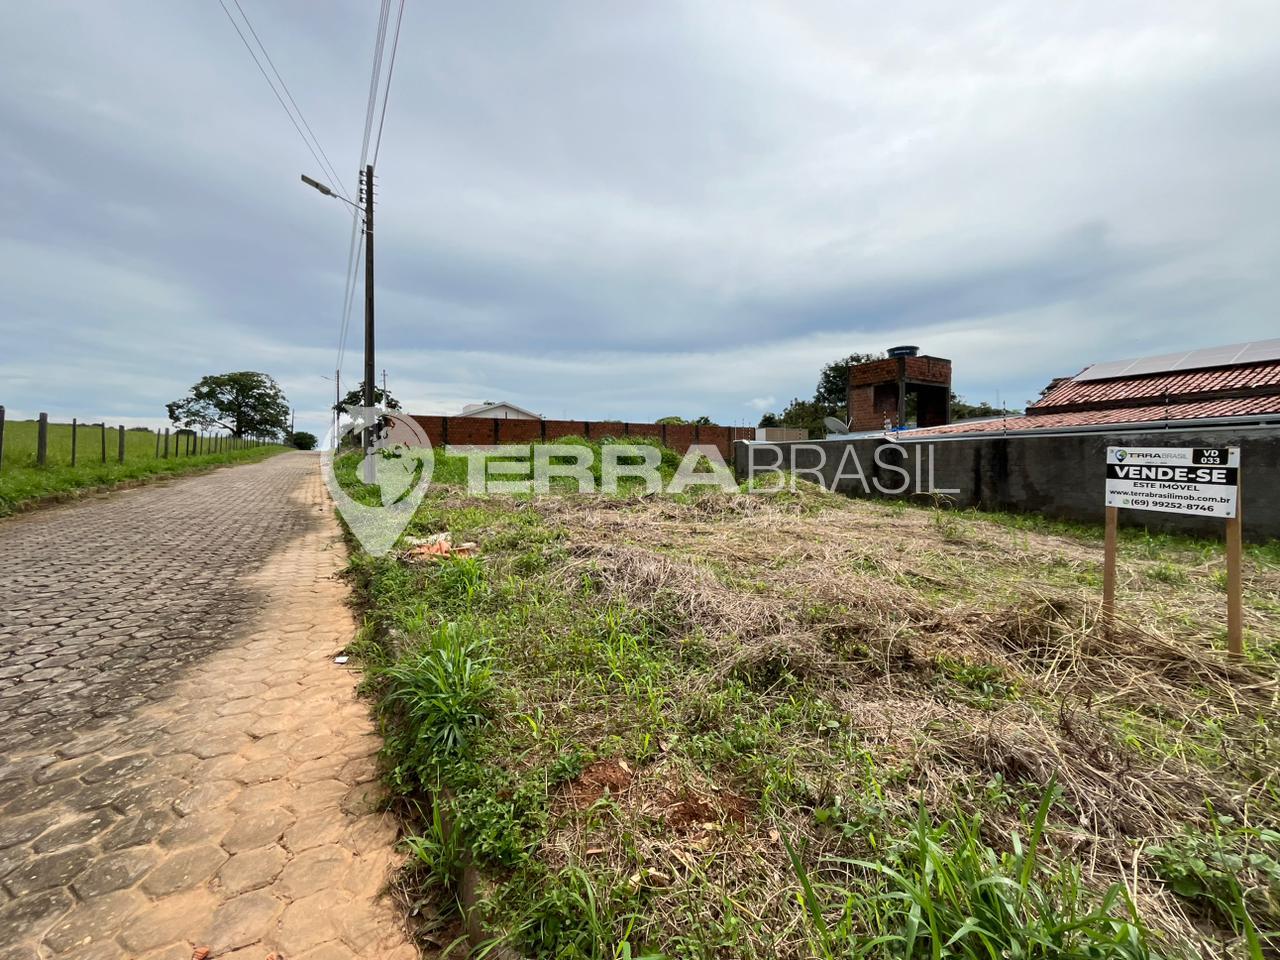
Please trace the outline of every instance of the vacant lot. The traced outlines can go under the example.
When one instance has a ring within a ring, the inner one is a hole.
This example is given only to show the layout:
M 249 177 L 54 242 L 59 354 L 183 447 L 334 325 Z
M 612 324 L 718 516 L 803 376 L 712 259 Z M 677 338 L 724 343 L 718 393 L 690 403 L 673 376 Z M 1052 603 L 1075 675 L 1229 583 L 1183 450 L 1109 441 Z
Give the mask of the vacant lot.
M 36 421 L 8 420 L 4 426 L 3 459 L 0 463 L 0 517 L 8 514 L 28 503 L 90 487 L 109 486 L 159 475 L 176 475 L 216 465 L 257 460 L 281 451 L 283 447 L 276 446 L 187 455 L 184 438 L 170 436 L 169 457 L 157 456 L 157 440 L 155 432 L 147 430 L 126 430 L 125 463 L 118 463 L 119 439 L 117 430 L 109 425 L 106 434 L 106 463 L 102 456 L 102 431 L 98 425 L 80 424 L 76 432 L 77 451 L 76 466 L 71 466 L 72 424 L 49 423 L 48 431 L 47 466 L 36 467 L 38 426 Z M 159 450 L 165 450 L 162 436 Z
M 387 734 L 387 777 L 402 799 L 419 865 L 405 881 L 408 893 L 447 907 L 461 863 L 479 865 L 481 908 L 491 931 L 526 957 L 1203 957 L 1276 955 L 1280 910 L 1277 660 L 1280 655 L 1280 553 L 1250 547 L 1245 568 L 1248 659 L 1234 664 L 1223 654 L 1225 601 L 1219 546 L 1125 532 L 1121 540 L 1120 623 L 1108 636 L 1098 622 L 1101 550 L 1097 530 L 891 504 L 850 501 L 814 490 L 777 496 L 472 498 L 436 485 L 408 532 L 477 542 L 478 556 L 432 561 L 357 558 L 352 567 L 369 604 L 362 653 Z M 446 943 L 455 930 L 442 920 L 424 933 Z

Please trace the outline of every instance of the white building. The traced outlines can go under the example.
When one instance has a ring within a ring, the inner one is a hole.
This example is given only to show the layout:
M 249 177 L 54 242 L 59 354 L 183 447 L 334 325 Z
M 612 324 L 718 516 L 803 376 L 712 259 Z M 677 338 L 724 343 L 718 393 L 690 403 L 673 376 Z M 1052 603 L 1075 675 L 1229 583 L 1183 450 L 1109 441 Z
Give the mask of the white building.
M 542 419 L 539 415 L 508 402 L 497 402 L 495 403 L 475 403 L 464 406 L 460 416 L 467 417 L 493 419 L 513 419 L 536 420 Z

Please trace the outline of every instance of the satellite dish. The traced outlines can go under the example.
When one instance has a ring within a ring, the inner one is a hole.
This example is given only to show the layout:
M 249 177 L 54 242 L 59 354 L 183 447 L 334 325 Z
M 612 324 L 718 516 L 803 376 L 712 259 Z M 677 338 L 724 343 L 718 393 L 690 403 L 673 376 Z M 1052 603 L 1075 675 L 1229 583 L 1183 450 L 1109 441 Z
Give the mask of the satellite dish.
M 834 417 L 827 417 L 823 420 L 828 432 L 835 433 L 846 433 L 850 431 L 849 426 L 843 421 Z

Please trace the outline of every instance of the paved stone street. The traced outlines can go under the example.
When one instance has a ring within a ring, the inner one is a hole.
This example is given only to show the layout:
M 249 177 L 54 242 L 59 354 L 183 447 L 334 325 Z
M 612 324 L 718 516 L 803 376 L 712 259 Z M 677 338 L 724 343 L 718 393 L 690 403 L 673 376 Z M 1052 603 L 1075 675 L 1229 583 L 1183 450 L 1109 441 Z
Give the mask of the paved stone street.
M 46 958 L 188 960 L 197 945 L 209 946 L 213 957 L 262 958 L 277 949 L 289 959 L 414 958 L 396 907 L 380 894 L 395 863 L 393 822 L 376 812 L 375 737 L 367 709 L 354 695 L 355 674 L 332 661 L 353 631 L 344 585 L 333 577 L 345 555 L 313 454 L 291 453 L 265 461 L 0 520 L 0 960 Z

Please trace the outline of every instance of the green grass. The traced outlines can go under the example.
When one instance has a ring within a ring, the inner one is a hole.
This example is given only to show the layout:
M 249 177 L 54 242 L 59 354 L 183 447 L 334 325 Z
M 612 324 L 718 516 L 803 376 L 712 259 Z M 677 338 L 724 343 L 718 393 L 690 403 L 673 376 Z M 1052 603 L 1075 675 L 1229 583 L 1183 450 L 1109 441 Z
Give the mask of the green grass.
M 860 883 L 825 883 L 812 877 L 803 860 L 788 843 L 788 854 L 801 885 L 814 954 L 827 960 L 851 957 L 884 958 L 913 957 L 959 960 L 1017 957 L 1031 960 L 1147 960 L 1156 956 L 1123 884 L 1115 883 L 1098 899 L 1082 886 L 1078 869 L 1043 863 L 1041 845 L 1055 791 L 1052 786 L 1045 792 L 1025 840 L 1015 832 L 1009 852 L 997 852 L 983 840 L 981 819 L 959 812 L 935 826 L 922 804 L 912 831 L 877 860 L 831 858 L 823 867 L 847 870 Z
M 118 431 L 109 427 L 107 434 L 107 461 L 103 463 L 101 457 L 101 432 L 99 427 L 82 425 L 77 430 L 77 454 L 75 467 L 71 465 L 72 428 L 70 424 L 49 424 L 46 466 L 37 466 L 37 421 L 6 421 L 4 428 L 3 460 L 0 464 L 0 516 L 8 515 L 29 504 L 86 488 L 109 487 L 123 483 L 155 477 L 179 475 L 219 465 L 256 461 L 283 451 L 286 447 L 274 445 L 187 456 L 185 445 L 178 451 L 178 438 L 171 436 L 169 457 L 156 457 L 156 434 L 152 431 L 126 430 L 125 463 L 118 463 Z
M 1120 526 L 1117 532 L 1119 545 L 1133 553 L 1157 560 L 1172 553 L 1192 555 L 1204 559 L 1221 556 L 1225 549 L 1222 539 L 1152 531 L 1139 526 Z M 1012 530 L 1065 537 L 1084 542 L 1102 542 L 1105 530 L 1102 521 L 1092 523 L 1052 518 L 1036 514 L 970 508 L 958 513 Z M 1258 561 L 1280 567 L 1280 540 L 1272 540 L 1265 543 L 1245 543 L 1244 553 Z M 936 510 L 935 506 L 919 503 L 910 503 L 911 508 Z

